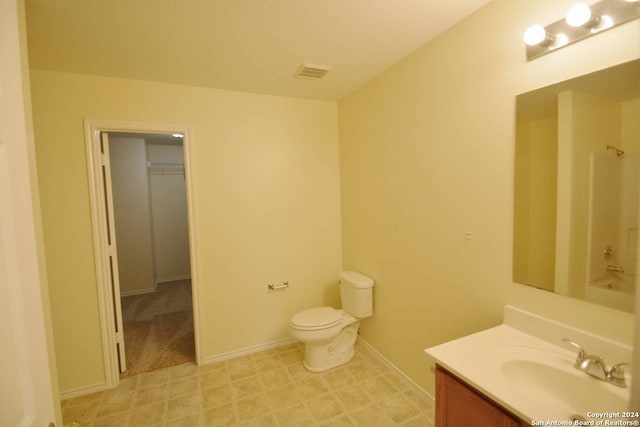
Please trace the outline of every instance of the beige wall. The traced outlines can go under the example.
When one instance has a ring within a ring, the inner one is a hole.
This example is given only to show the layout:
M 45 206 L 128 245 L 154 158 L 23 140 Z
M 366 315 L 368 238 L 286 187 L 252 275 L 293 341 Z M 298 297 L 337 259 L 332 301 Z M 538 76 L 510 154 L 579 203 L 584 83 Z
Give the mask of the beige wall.
M 146 149 L 145 140 L 141 138 L 124 138 L 112 136 L 109 140 L 109 150 L 112 188 L 120 286 L 121 294 L 135 293 L 153 290 L 155 285 L 152 230 L 149 187 L 146 163 Z
M 554 290 L 555 261 L 557 186 L 557 117 L 548 117 L 516 122 L 517 143 L 515 150 L 514 184 L 515 190 L 514 213 L 514 267 L 513 280 L 519 283 L 524 283 L 540 288 Z
M 636 99 L 623 102 L 621 108 L 621 117 L 622 127 L 621 134 L 622 146 L 626 152 L 636 153 L 640 153 L 640 120 L 636 120 L 640 115 L 640 97 L 636 98 Z
M 147 144 L 147 160 L 153 164 L 149 169 L 149 183 L 153 230 L 153 247 L 155 262 L 155 275 L 156 281 L 165 281 L 190 275 L 190 264 L 187 205 L 184 171 L 183 167 L 175 166 L 163 167 L 154 165 L 159 164 L 184 165 L 182 145 L 161 145 Z
M 191 147 L 195 248 L 198 297 L 201 357 L 206 358 L 288 337 L 289 316 L 304 308 L 337 303 L 336 279 L 342 263 L 340 218 L 337 116 L 335 103 L 257 95 L 175 85 L 33 70 L 31 74 L 37 155 L 52 313 L 60 387 L 63 392 L 104 383 L 104 376 L 92 239 L 83 118 L 153 123 L 178 123 L 191 127 Z M 268 294 L 266 285 L 288 280 L 291 286 L 286 292 Z
M 374 316 L 362 323 L 362 336 L 428 391 L 434 391 L 434 377 L 422 349 L 500 323 L 505 302 L 630 342 L 633 316 L 511 282 L 512 256 L 513 181 L 516 95 L 582 74 L 640 57 L 640 27 L 637 20 L 530 62 L 526 62 L 522 34 L 531 23 L 550 23 L 562 17 L 573 1 L 496 0 L 433 40 L 339 103 L 342 213 L 344 268 L 362 271 L 375 279 Z M 464 239 L 467 232 L 473 233 L 472 239 Z

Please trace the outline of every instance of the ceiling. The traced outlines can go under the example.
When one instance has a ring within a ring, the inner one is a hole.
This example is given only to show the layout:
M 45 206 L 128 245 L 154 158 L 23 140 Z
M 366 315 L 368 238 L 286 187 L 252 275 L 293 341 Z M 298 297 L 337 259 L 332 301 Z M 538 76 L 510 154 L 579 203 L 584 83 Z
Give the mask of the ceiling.
M 26 0 L 29 59 L 31 68 L 174 83 L 231 90 L 334 101 L 346 96 L 425 43 L 486 4 L 488 0 L 111 0 Z M 293 75 L 303 62 L 334 67 L 322 80 L 299 79 Z

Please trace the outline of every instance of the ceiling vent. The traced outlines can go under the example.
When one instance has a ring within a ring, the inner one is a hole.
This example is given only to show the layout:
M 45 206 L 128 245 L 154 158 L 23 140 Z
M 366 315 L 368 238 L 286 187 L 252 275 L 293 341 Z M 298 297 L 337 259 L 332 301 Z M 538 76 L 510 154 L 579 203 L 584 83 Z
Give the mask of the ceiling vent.
M 315 80 L 319 80 L 323 78 L 333 67 L 327 66 L 319 65 L 304 63 L 297 70 L 295 75 L 300 78 L 310 79 Z

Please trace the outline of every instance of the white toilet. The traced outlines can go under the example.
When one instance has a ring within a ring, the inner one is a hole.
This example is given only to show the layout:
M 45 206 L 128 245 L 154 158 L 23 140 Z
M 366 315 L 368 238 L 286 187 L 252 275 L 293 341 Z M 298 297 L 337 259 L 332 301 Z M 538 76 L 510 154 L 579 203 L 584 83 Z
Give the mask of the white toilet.
M 372 279 L 357 272 L 341 272 L 339 276 L 340 292 L 343 309 L 335 309 L 331 307 L 319 307 L 302 311 L 294 315 L 290 321 L 290 332 L 294 338 L 305 343 L 305 352 L 304 367 L 308 370 L 314 372 L 324 371 L 348 362 L 354 355 L 354 345 L 361 319 L 372 315 L 372 290 L 374 283 Z

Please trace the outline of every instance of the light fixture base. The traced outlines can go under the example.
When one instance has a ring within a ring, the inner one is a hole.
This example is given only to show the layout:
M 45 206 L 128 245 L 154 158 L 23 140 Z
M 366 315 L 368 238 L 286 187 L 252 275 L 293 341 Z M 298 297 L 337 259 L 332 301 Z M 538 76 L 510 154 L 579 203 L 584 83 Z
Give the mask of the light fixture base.
M 551 46 L 549 44 L 542 43 L 535 45 L 526 45 L 526 56 L 528 61 L 537 58 L 546 54 L 614 27 L 638 18 L 640 18 L 640 2 L 634 1 L 608 0 L 602 0 L 590 6 L 592 19 L 584 25 L 575 27 L 568 24 L 564 18 L 557 21 L 544 27 L 545 32 L 555 37 L 559 34 L 566 36 L 566 42 L 561 45 Z

